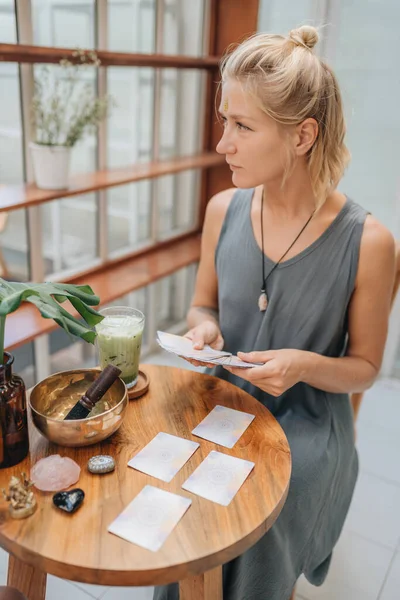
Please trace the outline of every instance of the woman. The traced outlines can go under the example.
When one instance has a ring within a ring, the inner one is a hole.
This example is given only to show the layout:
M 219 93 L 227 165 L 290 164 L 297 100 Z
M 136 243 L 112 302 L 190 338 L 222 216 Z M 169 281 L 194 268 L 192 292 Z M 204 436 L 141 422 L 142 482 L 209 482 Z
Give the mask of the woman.
M 206 343 L 236 353 L 245 361 L 264 363 L 259 368 L 239 369 L 217 367 L 212 372 L 251 393 L 273 413 L 285 431 L 292 451 L 292 476 L 287 502 L 272 529 L 246 553 L 224 566 L 224 600 L 288 600 L 299 575 L 303 573 L 312 584 L 321 586 L 326 576 L 334 546 L 340 534 L 351 501 L 358 470 L 349 393 L 369 389 L 379 372 L 387 333 L 390 300 L 394 278 L 394 241 L 389 231 L 362 208 L 336 189 L 348 160 L 342 104 L 338 84 L 331 70 L 311 51 L 318 38 L 316 30 L 307 26 L 291 32 L 288 37 L 260 34 L 244 42 L 223 62 L 221 113 L 224 131 L 216 150 L 227 157 L 235 187 L 217 194 L 208 204 L 203 232 L 201 258 L 192 305 L 188 315 L 189 337 L 198 349 Z M 175 584 L 155 590 L 156 600 L 177 600 L 179 587 Z

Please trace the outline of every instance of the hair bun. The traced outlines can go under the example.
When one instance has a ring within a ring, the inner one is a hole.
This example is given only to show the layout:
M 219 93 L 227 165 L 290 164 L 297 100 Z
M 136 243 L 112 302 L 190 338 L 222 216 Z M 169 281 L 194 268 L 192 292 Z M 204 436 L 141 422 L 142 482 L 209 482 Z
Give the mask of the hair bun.
M 318 41 L 319 37 L 316 28 L 312 26 L 304 25 L 299 28 L 291 30 L 289 34 L 289 39 L 297 45 L 305 47 L 311 49 L 315 46 Z

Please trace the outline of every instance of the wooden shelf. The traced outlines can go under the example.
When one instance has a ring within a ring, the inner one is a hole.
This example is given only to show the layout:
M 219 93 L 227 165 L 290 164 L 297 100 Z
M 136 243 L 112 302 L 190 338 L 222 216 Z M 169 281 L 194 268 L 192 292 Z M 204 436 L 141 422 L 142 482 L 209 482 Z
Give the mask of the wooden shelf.
M 143 54 L 114 52 L 95 50 L 97 56 L 101 62 L 101 66 L 172 68 L 209 69 L 215 69 L 219 67 L 220 58 L 214 56 L 194 57 L 179 55 Z M 46 47 L 18 44 L 0 44 L 0 62 L 35 63 L 59 63 L 61 59 L 67 58 L 73 62 L 81 62 L 73 56 L 77 49 Z
M 220 165 L 225 162 L 225 157 L 212 152 L 167 160 L 133 165 L 125 168 L 100 171 L 72 176 L 70 180 L 70 188 L 63 190 L 41 190 L 33 184 L 0 185 L 0 213 L 33 206 L 57 199 L 69 197 L 108 188 L 179 172 L 191 169 L 203 169 Z
M 79 285 L 89 284 L 101 300 L 100 306 L 111 302 L 128 293 L 145 286 L 199 260 L 200 256 L 200 237 L 199 233 L 194 233 L 184 239 L 170 241 L 167 247 L 165 244 L 150 250 L 144 255 L 137 256 L 116 264 L 105 267 L 102 271 L 98 271 L 92 274 L 81 275 L 67 282 Z M 49 333 L 59 327 L 53 320 L 43 318 L 35 306 L 25 301 L 19 309 L 7 316 L 5 332 L 5 349 L 11 351 L 19 346 L 31 341 L 40 335 Z M 76 316 L 76 311 L 66 303 L 64 307 Z

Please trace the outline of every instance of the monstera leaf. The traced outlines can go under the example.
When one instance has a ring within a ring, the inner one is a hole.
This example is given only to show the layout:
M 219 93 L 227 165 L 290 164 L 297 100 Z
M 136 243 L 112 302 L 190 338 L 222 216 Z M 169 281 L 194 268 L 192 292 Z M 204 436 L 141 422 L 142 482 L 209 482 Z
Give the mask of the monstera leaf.
M 10 282 L 0 278 L 0 356 L 3 356 L 4 344 L 4 328 L 6 316 L 18 309 L 22 302 L 30 302 L 37 307 L 44 318 L 52 319 L 68 333 L 81 338 L 93 344 L 97 334 L 91 329 L 104 318 L 92 306 L 99 305 L 100 299 L 88 285 L 80 286 L 70 284 L 46 282 L 42 283 L 28 283 Z M 83 319 L 83 323 L 72 315 L 61 306 L 67 299 Z

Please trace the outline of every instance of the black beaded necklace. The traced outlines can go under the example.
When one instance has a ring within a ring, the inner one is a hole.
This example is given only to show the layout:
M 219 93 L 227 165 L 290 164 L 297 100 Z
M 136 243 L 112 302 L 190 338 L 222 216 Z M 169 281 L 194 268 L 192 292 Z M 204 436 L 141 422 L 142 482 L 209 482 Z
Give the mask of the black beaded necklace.
M 261 230 L 262 252 L 262 279 L 261 292 L 258 301 L 259 310 L 262 312 L 266 311 L 268 304 L 268 298 L 266 292 L 266 284 L 268 279 L 272 273 L 280 263 L 294 245 L 299 238 L 310 222 L 316 211 L 316 208 L 314 210 L 305 224 L 299 233 L 291 244 L 285 252 L 280 258 L 273 266 L 267 276 L 265 276 L 265 263 L 264 244 L 263 219 L 264 189 L 262 193 L 261 206 Z

